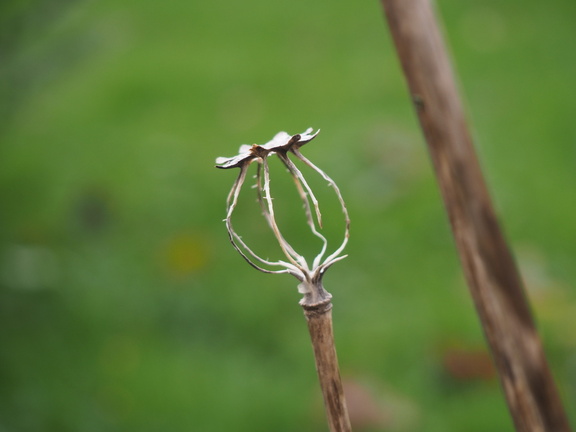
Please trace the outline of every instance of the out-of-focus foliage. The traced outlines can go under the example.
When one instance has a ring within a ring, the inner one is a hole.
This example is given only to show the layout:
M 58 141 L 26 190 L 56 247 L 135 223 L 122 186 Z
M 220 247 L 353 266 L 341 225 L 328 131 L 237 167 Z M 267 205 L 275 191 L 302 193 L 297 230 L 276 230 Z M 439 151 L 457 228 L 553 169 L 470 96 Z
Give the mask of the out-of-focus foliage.
M 224 202 L 235 173 L 214 170 L 214 157 L 234 155 L 241 143 L 265 142 L 281 129 L 295 134 L 313 125 L 323 131 L 303 152 L 335 178 L 347 200 L 353 223 L 349 258 L 331 268 L 324 282 L 334 296 L 337 346 L 352 405 L 372 408 L 370 414 L 355 408 L 356 430 L 427 431 L 512 431 L 502 394 L 486 356 L 482 334 L 464 284 L 437 189 L 378 2 L 227 2 L 125 0 L 79 1 L 2 0 L 0 11 L 0 432 L 65 431 L 326 431 L 307 333 L 293 278 L 260 274 L 248 267 L 229 245 L 223 223 Z M 438 3 L 466 99 L 478 149 L 500 215 L 521 266 L 550 360 L 573 422 L 576 414 L 576 339 L 574 332 L 576 273 L 576 168 L 576 54 L 576 4 L 573 0 L 465 2 L 450 0 Z M 236 222 L 251 245 L 276 254 L 254 200 L 246 196 Z M 284 207 L 283 221 L 294 241 L 310 249 L 299 202 L 283 200 L 283 171 L 276 166 L 277 204 Z M 328 236 L 338 237 L 341 214 L 327 203 Z

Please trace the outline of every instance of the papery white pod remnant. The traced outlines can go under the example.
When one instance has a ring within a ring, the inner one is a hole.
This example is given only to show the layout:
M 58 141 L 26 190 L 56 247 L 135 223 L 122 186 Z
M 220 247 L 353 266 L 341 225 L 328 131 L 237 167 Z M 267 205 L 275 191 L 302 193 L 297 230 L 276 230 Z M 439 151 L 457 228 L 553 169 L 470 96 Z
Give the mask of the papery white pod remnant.
M 334 342 L 332 323 L 332 296 L 323 288 L 322 279 L 325 272 L 331 265 L 345 257 L 342 253 L 349 239 L 350 220 L 347 209 L 339 189 L 333 180 L 323 171 L 300 153 L 300 147 L 314 139 L 319 131 L 314 132 L 311 128 L 300 134 L 292 135 L 280 131 L 271 141 L 263 145 L 241 146 L 238 155 L 229 158 L 221 157 L 216 159 L 217 167 L 222 169 L 239 168 L 240 172 L 233 185 L 227 199 L 226 225 L 231 243 L 247 262 L 255 268 L 266 273 L 288 273 L 294 275 L 299 281 L 298 290 L 303 296 L 300 302 L 306 318 L 314 352 L 316 367 L 323 395 L 330 432 L 351 432 L 351 427 L 345 401 Z M 322 247 L 311 264 L 289 244 L 282 234 L 275 218 L 275 211 L 270 189 L 270 171 L 268 161 L 269 156 L 277 156 L 282 162 L 293 179 L 305 209 L 307 224 L 312 233 L 322 241 Z M 252 163 L 256 163 L 256 184 L 257 198 L 264 216 L 275 236 L 286 260 L 271 261 L 258 256 L 242 239 L 233 228 L 232 217 L 249 168 Z M 302 173 L 290 158 L 297 158 L 321 176 L 336 193 L 345 219 L 344 237 L 339 247 L 326 257 L 329 242 L 319 231 L 322 227 L 322 217 L 318 200 Z
M 347 256 L 342 253 L 348 241 L 350 225 L 349 215 L 343 198 L 337 185 L 326 173 L 299 152 L 301 147 L 315 138 L 319 132 L 310 128 L 301 134 L 291 135 L 285 132 L 280 132 L 270 141 L 262 145 L 241 145 L 238 155 L 231 157 L 220 157 L 216 159 L 216 167 L 222 169 L 239 168 L 240 172 L 233 185 L 227 199 L 226 225 L 231 243 L 250 265 L 264 273 L 288 273 L 294 275 L 300 282 L 299 291 L 309 297 L 307 302 L 317 302 L 330 296 L 321 286 L 322 277 L 328 267 Z M 310 263 L 289 244 L 282 234 L 276 221 L 273 201 L 270 190 L 270 171 L 268 161 L 269 156 L 278 156 L 293 178 L 306 212 L 307 223 L 312 233 L 322 241 L 322 248 Z M 231 219 L 249 168 L 252 163 L 257 163 L 256 180 L 257 198 L 264 216 L 275 236 L 286 260 L 271 261 L 258 256 L 234 230 Z M 302 173 L 291 159 L 295 157 L 320 175 L 330 185 L 337 195 L 345 220 L 345 228 L 344 237 L 340 246 L 327 256 L 328 241 L 319 231 L 322 227 L 322 217 L 318 200 Z

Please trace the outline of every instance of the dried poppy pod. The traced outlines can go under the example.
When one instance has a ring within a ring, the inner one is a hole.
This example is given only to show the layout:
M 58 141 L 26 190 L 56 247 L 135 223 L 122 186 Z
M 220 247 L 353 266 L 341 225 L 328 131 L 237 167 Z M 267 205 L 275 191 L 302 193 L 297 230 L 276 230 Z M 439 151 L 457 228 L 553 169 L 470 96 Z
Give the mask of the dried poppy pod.
M 322 287 L 322 277 L 328 267 L 347 256 L 341 255 L 348 241 L 350 221 L 345 203 L 337 185 L 327 174 L 300 153 L 300 147 L 314 139 L 320 131 L 313 133 L 310 127 L 305 132 L 291 136 L 285 132 L 279 132 L 271 141 L 262 145 L 241 145 L 238 155 L 228 158 L 221 157 L 216 159 L 217 167 L 222 169 L 239 168 L 240 172 L 228 196 L 227 205 L 226 225 L 231 243 L 250 265 L 264 273 L 288 273 L 293 275 L 300 281 L 299 290 L 304 296 L 301 305 L 312 305 L 325 300 L 329 300 L 331 296 Z M 310 266 L 304 256 L 295 251 L 282 234 L 276 221 L 272 196 L 270 192 L 270 172 L 267 157 L 277 155 L 293 178 L 304 206 L 308 226 L 313 234 L 322 240 L 322 247 Z M 249 247 L 235 231 L 232 224 L 232 216 L 237 204 L 239 195 L 246 178 L 248 168 L 254 161 L 257 165 L 256 178 L 257 198 L 264 216 L 273 232 L 283 253 L 287 260 L 270 261 L 259 256 Z M 345 219 L 344 239 L 338 248 L 326 257 L 328 242 L 318 229 L 322 227 L 322 217 L 318 201 L 314 193 L 302 173 L 291 160 L 290 156 L 297 158 L 322 176 L 334 190 L 340 203 Z M 274 270 L 265 267 L 282 267 L 282 269 Z
M 240 172 L 227 198 L 227 212 L 225 221 L 230 240 L 236 249 L 251 266 L 265 273 L 288 273 L 294 275 L 300 282 L 298 289 L 304 295 L 300 302 L 306 318 L 315 356 L 316 366 L 324 401 L 329 427 L 332 432 L 347 432 L 351 431 L 339 370 L 333 335 L 331 294 L 323 288 L 322 278 L 327 268 L 345 257 L 342 253 L 348 241 L 350 221 L 345 203 L 338 187 L 329 176 L 300 153 L 300 147 L 315 138 L 318 132 L 312 134 L 312 129 L 308 129 L 304 133 L 291 136 L 285 132 L 280 132 L 269 142 L 263 145 L 241 146 L 239 154 L 230 158 L 220 158 L 216 159 L 217 167 L 222 169 L 239 168 Z M 270 172 L 267 157 L 278 156 L 294 180 L 305 209 L 307 222 L 312 233 L 322 240 L 322 248 L 313 260 L 311 264 L 286 241 L 277 224 L 270 189 Z M 249 167 L 254 161 L 257 165 L 256 178 L 257 198 L 263 213 L 278 242 L 286 260 L 270 261 L 259 256 L 251 250 L 234 229 L 231 220 Z M 302 173 L 290 159 L 290 155 L 298 159 L 318 173 L 334 190 L 340 203 L 345 220 L 344 240 L 333 253 L 325 257 L 328 244 L 327 240 L 318 230 L 322 225 L 322 218 L 318 201 Z

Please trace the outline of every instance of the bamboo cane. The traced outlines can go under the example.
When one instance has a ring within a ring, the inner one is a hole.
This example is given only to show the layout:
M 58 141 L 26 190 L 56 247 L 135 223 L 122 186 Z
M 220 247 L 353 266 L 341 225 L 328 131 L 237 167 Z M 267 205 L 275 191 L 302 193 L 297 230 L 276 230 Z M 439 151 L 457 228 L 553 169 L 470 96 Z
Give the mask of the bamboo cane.
M 520 432 L 552 431 L 566 432 L 570 429 L 537 332 L 520 276 L 496 217 L 471 140 L 448 55 L 429 0 L 381 0 L 416 111 L 426 140 L 469 288 L 496 366 L 516 430 Z

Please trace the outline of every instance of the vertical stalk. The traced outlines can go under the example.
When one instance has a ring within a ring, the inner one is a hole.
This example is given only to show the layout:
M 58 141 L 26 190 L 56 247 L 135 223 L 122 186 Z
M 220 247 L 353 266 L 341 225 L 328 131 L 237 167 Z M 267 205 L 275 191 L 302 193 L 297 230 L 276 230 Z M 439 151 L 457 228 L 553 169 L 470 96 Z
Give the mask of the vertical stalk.
M 351 432 L 351 427 L 346 406 L 335 347 L 332 323 L 332 305 L 329 294 L 320 287 L 327 294 L 322 301 L 314 303 L 301 302 L 307 322 L 315 357 L 316 367 L 323 396 L 328 423 L 331 432 Z
M 493 356 L 516 429 L 522 432 L 550 431 L 566 432 L 570 429 L 537 332 L 520 276 L 496 217 L 471 140 L 448 55 L 429 0 L 382 0 L 388 22 L 434 166 L 468 285 Z

